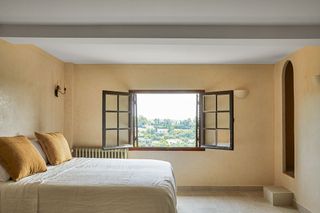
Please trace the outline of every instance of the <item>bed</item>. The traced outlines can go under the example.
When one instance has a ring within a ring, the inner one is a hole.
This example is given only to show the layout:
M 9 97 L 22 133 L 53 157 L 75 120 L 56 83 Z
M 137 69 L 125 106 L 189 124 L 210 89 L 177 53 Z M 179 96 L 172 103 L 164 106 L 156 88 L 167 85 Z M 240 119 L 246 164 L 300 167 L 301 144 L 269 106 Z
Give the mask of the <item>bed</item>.
M 49 166 L 48 171 L 27 177 L 17 182 L 10 181 L 4 183 L 0 183 L 1 201 L 0 212 L 5 213 L 86 213 L 92 212 L 97 213 L 105 213 L 109 212 L 120 213 L 176 213 L 176 187 L 171 165 L 167 162 L 155 160 L 118 159 L 73 158 L 73 159 L 57 166 Z

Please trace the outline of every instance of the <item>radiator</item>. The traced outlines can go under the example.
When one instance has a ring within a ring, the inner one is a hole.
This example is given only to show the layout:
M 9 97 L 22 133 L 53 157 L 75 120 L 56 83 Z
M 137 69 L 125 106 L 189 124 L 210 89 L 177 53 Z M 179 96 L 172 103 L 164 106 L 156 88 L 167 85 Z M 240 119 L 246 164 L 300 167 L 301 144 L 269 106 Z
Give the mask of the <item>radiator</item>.
M 109 149 L 105 150 L 100 148 L 90 148 L 78 147 L 74 148 L 73 149 L 73 155 L 74 157 L 93 158 L 119 158 L 124 159 L 128 158 L 128 150 L 127 148 L 121 149 Z

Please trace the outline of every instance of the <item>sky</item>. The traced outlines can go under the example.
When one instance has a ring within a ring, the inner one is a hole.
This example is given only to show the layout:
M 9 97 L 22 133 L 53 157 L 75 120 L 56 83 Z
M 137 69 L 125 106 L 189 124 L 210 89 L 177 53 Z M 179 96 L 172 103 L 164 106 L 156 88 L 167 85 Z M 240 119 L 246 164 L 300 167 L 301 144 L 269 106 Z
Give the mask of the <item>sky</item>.
M 143 116 L 149 119 L 154 119 L 154 118 L 179 120 L 191 118 L 191 119 L 195 118 L 196 114 L 196 94 L 157 94 L 137 94 L 137 104 L 138 116 L 142 115 Z

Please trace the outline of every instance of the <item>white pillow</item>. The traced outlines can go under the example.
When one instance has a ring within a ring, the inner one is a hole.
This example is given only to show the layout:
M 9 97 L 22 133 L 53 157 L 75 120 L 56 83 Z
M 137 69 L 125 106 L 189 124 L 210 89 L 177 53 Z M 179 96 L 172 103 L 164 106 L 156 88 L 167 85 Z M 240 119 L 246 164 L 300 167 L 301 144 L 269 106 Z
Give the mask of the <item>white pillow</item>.
M 10 178 L 10 177 L 6 170 L 0 165 L 0 182 L 4 182 L 9 180 Z
M 34 146 L 36 149 L 40 154 L 46 163 L 47 165 L 48 163 L 48 159 L 41 146 L 38 142 L 37 139 L 32 139 L 31 141 Z

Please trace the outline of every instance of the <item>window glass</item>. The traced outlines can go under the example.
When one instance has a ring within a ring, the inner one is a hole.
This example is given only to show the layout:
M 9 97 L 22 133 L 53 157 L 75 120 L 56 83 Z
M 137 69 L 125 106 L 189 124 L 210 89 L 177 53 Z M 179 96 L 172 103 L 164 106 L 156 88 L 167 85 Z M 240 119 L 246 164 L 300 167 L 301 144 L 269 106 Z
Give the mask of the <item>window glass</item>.
M 109 110 L 117 110 L 117 95 L 106 95 L 106 99 L 105 97 L 106 103 L 106 109 Z
M 218 111 L 226 111 L 230 110 L 230 105 L 229 101 L 230 97 L 229 95 L 218 95 L 217 99 L 218 103 L 217 101 L 218 105 L 217 103 L 218 107 Z
M 204 95 L 204 111 L 216 111 L 216 96 L 214 95 Z

